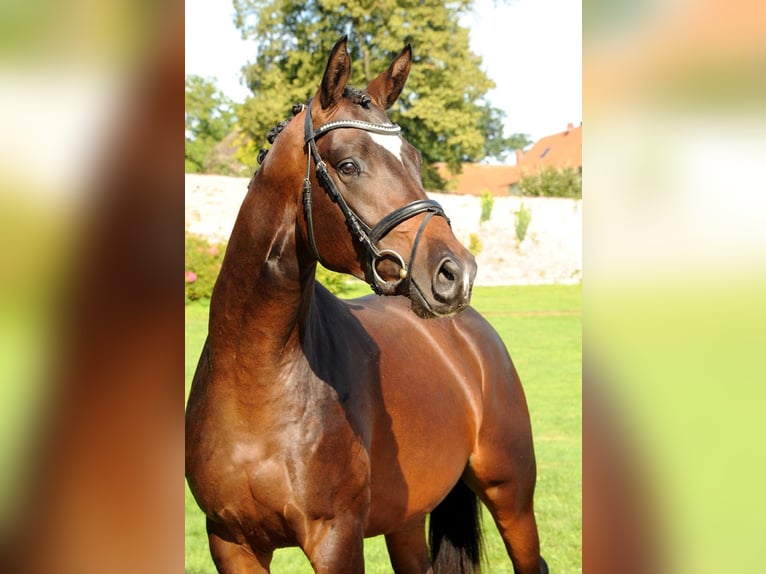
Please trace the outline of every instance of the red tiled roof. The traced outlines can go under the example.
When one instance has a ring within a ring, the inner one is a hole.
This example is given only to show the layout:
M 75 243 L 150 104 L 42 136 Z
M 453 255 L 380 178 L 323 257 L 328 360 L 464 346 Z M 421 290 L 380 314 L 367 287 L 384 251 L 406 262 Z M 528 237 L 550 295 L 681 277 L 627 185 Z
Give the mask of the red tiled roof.
M 488 190 L 493 195 L 507 195 L 509 186 L 520 179 L 517 175 L 518 170 L 517 166 L 499 165 L 490 165 L 474 163 L 462 163 L 462 173 L 452 176 L 445 163 L 437 163 L 436 167 L 439 174 L 447 183 L 447 192 L 464 195 L 479 195 Z
M 550 167 L 561 168 L 572 167 L 577 168 L 582 166 L 582 125 L 574 127 L 570 124 L 566 131 L 541 138 L 527 151 L 517 155 L 517 164 L 524 175 L 538 171 L 541 167 Z
M 532 174 L 544 167 L 564 168 L 569 167 L 581 168 L 582 164 L 582 125 L 575 127 L 570 124 L 565 131 L 541 138 L 525 152 L 517 151 L 517 166 L 464 163 L 460 174 L 452 175 L 445 164 L 437 163 L 436 168 L 440 176 L 448 182 L 446 191 L 457 194 L 478 195 L 488 190 L 492 195 L 507 195 L 511 185 L 519 182 L 524 176 Z

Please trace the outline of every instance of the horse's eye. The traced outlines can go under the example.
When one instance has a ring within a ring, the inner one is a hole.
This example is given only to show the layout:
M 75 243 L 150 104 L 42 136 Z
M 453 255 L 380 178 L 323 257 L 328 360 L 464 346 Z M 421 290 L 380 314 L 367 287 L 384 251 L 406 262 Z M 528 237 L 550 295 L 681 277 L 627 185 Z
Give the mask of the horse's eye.
M 358 173 L 359 171 L 358 166 L 352 161 L 343 161 L 338 167 L 338 171 L 344 175 L 350 176 Z

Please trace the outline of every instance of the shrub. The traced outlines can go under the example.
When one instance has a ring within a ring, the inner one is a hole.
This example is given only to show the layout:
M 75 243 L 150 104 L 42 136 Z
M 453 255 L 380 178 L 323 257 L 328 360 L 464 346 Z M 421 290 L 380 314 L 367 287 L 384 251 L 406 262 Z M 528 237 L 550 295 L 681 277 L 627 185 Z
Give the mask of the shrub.
M 187 233 L 185 237 L 185 288 L 186 302 L 211 298 L 214 285 L 220 271 L 226 247 L 226 242 L 212 243 L 203 236 Z M 335 295 L 342 295 L 351 290 L 355 282 L 360 281 L 349 276 L 328 270 L 317 264 L 316 279 Z
M 582 175 L 574 168 L 570 167 L 562 169 L 558 169 L 551 167 L 546 167 L 533 175 L 524 177 L 518 184 L 521 194 L 527 196 L 554 197 L 582 198 Z
M 203 299 L 210 299 L 215 281 L 220 270 L 225 250 L 225 243 L 211 243 L 203 236 L 187 233 L 185 237 L 185 293 L 187 301 Z
M 185 297 L 187 302 L 192 301 L 211 298 L 214 285 L 220 271 L 226 247 L 224 242 L 212 243 L 206 238 L 199 235 L 187 233 L 185 239 Z M 337 295 L 342 295 L 351 290 L 353 283 L 358 281 L 348 276 L 328 270 L 318 264 L 317 268 L 316 277 L 328 290 Z
M 318 264 L 316 270 L 316 280 L 318 281 L 332 293 L 336 295 L 342 295 L 346 293 L 350 290 L 353 283 L 360 281 L 350 276 L 329 270 Z
M 519 242 L 519 243 L 523 242 L 531 219 L 531 212 L 522 202 L 518 211 L 515 212 L 515 228 L 516 236 Z
M 482 224 L 490 219 L 494 203 L 494 198 L 489 191 L 484 190 L 481 194 L 481 212 L 479 224 Z
M 483 248 L 483 246 L 479 237 L 477 233 L 471 233 L 469 236 L 469 242 L 468 249 L 471 254 L 475 257 L 479 255 Z

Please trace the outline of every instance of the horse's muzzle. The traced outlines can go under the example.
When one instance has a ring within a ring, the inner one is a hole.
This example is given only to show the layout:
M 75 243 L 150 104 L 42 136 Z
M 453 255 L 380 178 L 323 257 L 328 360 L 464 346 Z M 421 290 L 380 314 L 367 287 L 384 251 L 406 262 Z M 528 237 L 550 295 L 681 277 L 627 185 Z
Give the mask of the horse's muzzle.
M 412 301 L 413 312 L 424 318 L 454 315 L 464 309 L 470 304 L 473 283 L 477 269 L 475 260 L 469 253 L 466 258 L 461 258 L 451 255 L 444 256 L 434 270 L 430 280 L 430 289 L 426 289 L 424 285 L 417 281 L 411 281 L 409 297 Z

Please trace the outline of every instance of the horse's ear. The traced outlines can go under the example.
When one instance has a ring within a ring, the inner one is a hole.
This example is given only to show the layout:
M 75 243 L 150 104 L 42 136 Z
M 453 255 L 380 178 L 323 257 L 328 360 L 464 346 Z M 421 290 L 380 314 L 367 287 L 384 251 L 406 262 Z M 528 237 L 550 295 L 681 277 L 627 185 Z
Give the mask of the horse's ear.
M 323 109 L 327 109 L 338 101 L 341 97 L 348 81 L 350 75 L 351 63 L 349 55 L 347 51 L 347 36 L 343 36 L 334 46 L 329 57 L 327 66 L 324 74 L 319 92 L 320 102 Z
M 409 75 L 412 58 L 412 49 L 410 44 L 407 44 L 400 54 L 394 59 L 387 70 L 382 73 L 369 84 L 367 90 L 368 94 L 384 109 L 389 109 L 399 96 Z

